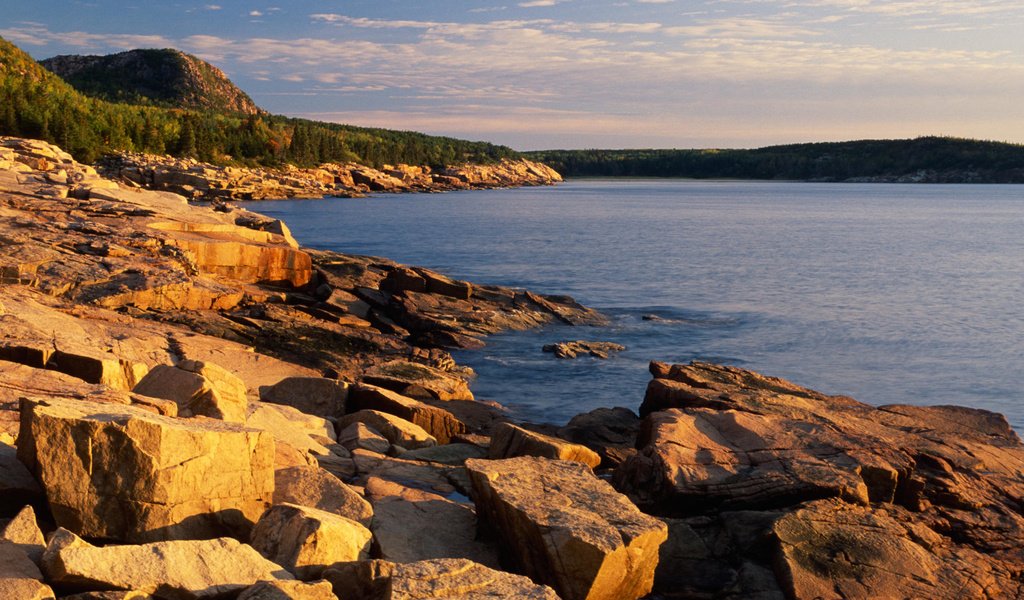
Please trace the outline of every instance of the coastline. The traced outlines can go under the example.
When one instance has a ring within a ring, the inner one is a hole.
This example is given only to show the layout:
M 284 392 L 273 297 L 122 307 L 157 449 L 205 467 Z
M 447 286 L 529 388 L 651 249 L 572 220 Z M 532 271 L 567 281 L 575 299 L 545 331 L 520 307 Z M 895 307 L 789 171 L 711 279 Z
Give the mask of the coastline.
M 704 364 L 651 366 L 652 380 L 638 409 L 602 409 L 580 416 L 561 429 L 510 425 L 500 407 L 474 399 L 447 348 L 478 348 L 490 333 L 549 324 L 597 324 L 602 316 L 566 297 L 475 284 L 383 259 L 300 248 L 284 223 L 229 206 L 195 207 L 175 193 L 126 189 L 48 144 L 5 138 L 0 143 L 0 191 L 4 261 L 0 289 L 0 433 L 5 517 L 23 518 L 25 505 L 50 535 L 33 537 L 43 573 L 20 578 L 76 592 L 90 586 L 155 593 L 169 583 L 138 575 L 119 581 L 95 565 L 78 564 L 73 550 L 141 552 L 153 544 L 186 544 L 220 535 L 224 548 L 253 548 L 273 564 L 248 579 L 237 574 L 239 557 L 229 579 L 203 583 L 236 591 L 298 577 L 292 598 L 314 597 L 312 588 L 331 588 L 338 597 L 378 598 L 355 592 L 377 581 L 447 582 L 442 590 L 408 597 L 458 597 L 468 584 L 504 597 L 622 598 L 657 597 L 856 597 L 868 586 L 874 596 L 1011 596 L 1018 590 L 1024 502 L 1024 446 L 999 414 L 953 407 L 873 407 L 744 370 Z M 295 535 L 300 522 L 339 532 L 332 542 Z M 161 481 L 166 497 L 155 503 L 134 481 Z M 299 556 L 278 548 L 318 545 L 335 553 Z M 176 590 L 205 589 L 192 580 Z

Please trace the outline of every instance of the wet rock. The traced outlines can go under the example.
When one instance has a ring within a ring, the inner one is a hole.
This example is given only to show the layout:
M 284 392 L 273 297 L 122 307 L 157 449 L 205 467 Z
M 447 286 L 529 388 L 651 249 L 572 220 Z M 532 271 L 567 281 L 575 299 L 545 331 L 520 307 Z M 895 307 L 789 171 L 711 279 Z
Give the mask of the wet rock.
M 280 469 L 275 472 L 275 488 L 273 498 L 274 505 L 288 503 L 313 508 L 338 515 L 357 522 L 369 527 L 373 514 L 371 505 L 360 495 L 334 475 L 316 466 L 299 466 Z
M 596 453 L 584 446 L 541 434 L 507 423 L 501 423 L 494 428 L 488 454 L 490 459 L 510 458 L 520 456 L 533 456 L 580 462 L 595 469 L 601 462 L 601 458 Z
M 213 363 L 194 361 L 180 361 L 177 366 L 157 365 L 132 389 L 135 393 L 174 401 L 179 407 L 178 416 L 201 415 L 236 423 L 245 423 L 248 405 L 245 384 L 239 378 Z
M 441 444 L 446 444 L 455 436 L 465 432 L 467 427 L 449 412 L 383 388 L 366 384 L 357 384 L 351 388 L 348 402 L 351 410 L 374 410 L 395 415 L 421 427 Z
M 266 402 L 290 406 L 308 414 L 324 417 L 339 418 L 345 414 L 348 394 L 348 385 L 337 380 L 315 377 L 288 377 L 271 386 L 260 387 L 260 400 Z
M 210 537 L 225 532 L 244 535 L 270 502 L 274 487 L 273 470 L 274 442 L 269 434 L 213 420 L 195 421 L 166 418 L 128 406 L 109 405 L 77 400 L 23 400 L 18 456 L 40 480 L 57 524 L 85 536 L 138 542 L 155 540 Z
M 592 474 L 588 466 L 579 463 L 532 457 L 522 457 L 496 461 L 470 460 L 466 464 L 472 483 L 474 501 L 482 520 L 495 530 L 517 566 L 536 580 L 549 583 L 565 599 L 636 599 L 648 594 L 652 589 L 659 548 L 667 537 L 667 528 L 664 523 L 641 513 L 623 496 Z
M 622 351 L 627 348 L 619 344 L 606 342 L 570 341 L 572 342 L 562 342 L 543 346 L 543 352 L 554 353 L 557 358 L 566 359 L 576 358 L 581 355 L 589 355 L 596 358 L 603 359 L 607 359 L 611 353 Z
M 336 565 L 324 573 L 325 579 L 331 582 L 337 593 L 344 593 L 353 600 L 436 600 L 440 599 L 485 600 L 496 598 L 514 598 L 526 600 L 558 600 L 558 595 L 549 587 L 536 584 L 526 577 L 495 570 L 464 559 L 437 559 L 404 564 L 378 560 Z
M 338 562 L 348 562 L 368 558 L 372 533 L 359 523 L 334 514 L 307 507 L 290 504 L 281 504 L 268 509 L 259 520 L 252 532 L 252 544 L 263 556 L 284 567 L 302 580 L 318 579 L 324 568 Z
M 43 569 L 48 580 L 64 589 L 112 589 L 135 590 L 167 597 L 186 599 L 216 598 L 246 589 L 261 580 L 294 579 L 288 572 L 263 557 L 251 547 L 228 537 L 198 541 L 169 541 L 135 545 L 97 547 L 88 543 L 66 530 L 60 529 L 52 537 L 43 556 Z

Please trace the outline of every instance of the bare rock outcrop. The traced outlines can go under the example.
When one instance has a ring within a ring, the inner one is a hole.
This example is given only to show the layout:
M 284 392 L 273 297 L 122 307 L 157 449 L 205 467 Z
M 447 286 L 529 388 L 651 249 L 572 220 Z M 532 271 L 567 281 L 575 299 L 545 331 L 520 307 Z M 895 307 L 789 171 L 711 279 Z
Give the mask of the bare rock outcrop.
M 335 565 L 324 573 L 324 577 L 333 584 L 335 590 L 351 600 L 491 600 L 497 598 L 513 598 L 525 600 L 558 600 L 559 596 L 548 586 L 538 585 L 526 577 L 495 570 L 465 559 L 435 559 L 402 564 L 379 560 Z
M 532 457 L 522 457 L 495 461 L 471 460 L 466 462 L 473 488 L 473 498 L 482 520 L 495 530 L 517 566 L 536 580 L 548 583 L 566 600 L 636 599 L 651 592 L 660 545 L 667 539 L 667 527 L 660 521 L 643 514 L 627 499 L 594 475 L 587 466 L 579 463 Z
M 674 519 L 658 589 L 687 595 L 728 588 L 737 596 L 761 593 L 797 598 L 828 597 L 1014 597 L 1023 592 L 1019 581 L 1024 523 L 1019 507 L 1024 496 L 1024 447 L 1003 417 L 977 409 L 896 405 L 873 407 L 846 397 L 824 395 L 791 383 L 741 369 L 700 363 L 672 366 L 655 363 L 642 412 L 647 414 L 638 441 L 639 453 L 625 461 L 615 473 L 615 484 L 648 511 Z
M 65 589 L 92 590 L 133 590 L 156 594 L 161 597 L 188 600 L 222 597 L 245 589 L 261 581 L 295 579 L 286 570 L 263 557 L 251 547 L 228 537 L 205 540 L 168 541 L 134 545 L 94 546 L 61 528 L 52 536 L 43 558 L 43 570 L 49 580 Z
M 57 524 L 83 536 L 136 542 L 210 537 L 225 533 L 244 535 L 269 504 L 274 490 L 274 441 L 270 434 L 212 420 L 197 421 L 167 418 L 131 407 L 52 398 L 23 401 L 18 456 L 40 481 Z
M 246 422 L 248 405 L 245 382 L 216 364 L 189 360 L 179 362 L 176 366 L 157 365 L 132 389 L 135 393 L 174 401 L 179 406 L 178 415 L 184 417 L 201 415 L 236 423 Z
M 600 359 L 605 359 L 609 358 L 610 354 L 619 352 L 627 349 L 623 345 L 611 342 L 601 342 L 583 341 L 575 341 L 561 342 L 553 344 L 543 345 L 542 351 L 552 353 L 558 358 L 563 359 L 573 359 L 583 355 L 587 355 Z

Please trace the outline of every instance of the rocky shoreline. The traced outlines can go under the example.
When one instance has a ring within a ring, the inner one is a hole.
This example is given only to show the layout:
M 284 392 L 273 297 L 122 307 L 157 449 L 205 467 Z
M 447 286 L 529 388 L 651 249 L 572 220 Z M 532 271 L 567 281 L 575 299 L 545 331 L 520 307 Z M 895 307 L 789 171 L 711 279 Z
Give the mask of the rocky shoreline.
M 443 192 L 460 190 L 549 185 L 561 182 L 562 178 L 557 172 L 543 164 L 523 159 L 504 159 L 488 165 L 472 164 L 445 167 L 436 171 L 427 166 L 387 165 L 377 169 L 354 163 L 327 163 L 315 168 L 298 168 L 290 165 L 280 168 L 223 167 L 188 159 L 132 153 L 123 153 L 105 157 L 97 166 L 102 175 L 127 186 L 176 193 L 192 200 L 217 201 L 285 199 L 292 198 L 361 197 L 369 193 Z
M 490 333 L 552 324 L 601 325 L 605 318 L 569 298 L 471 283 L 393 261 L 300 248 L 283 223 L 230 206 L 200 207 L 167 190 L 246 194 L 246 176 L 228 172 L 160 184 L 143 169 L 134 184 L 123 163 L 114 182 L 43 142 L 3 137 L 0 141 L 0 590 L 0 598 L 97 600 L 231 598 L 242 600 L 488 598 L 634 599 L 639 598 L 1011 598 L 1024 596 L 1024 446 L 1000 415 L 962 407 L 871 406 L 740 369 L 706 364 L 650 365 L 653 377 L 637 413 L 627 408 L 602 409 L 578 416 L 565 426 L 514 423 L 500 405 L 474 398 L 467 383 L 473 373 L 454 363 L 448 349 L 481 347 Z M 223 187 L 210 183 L 231 175 L 239 183 Z

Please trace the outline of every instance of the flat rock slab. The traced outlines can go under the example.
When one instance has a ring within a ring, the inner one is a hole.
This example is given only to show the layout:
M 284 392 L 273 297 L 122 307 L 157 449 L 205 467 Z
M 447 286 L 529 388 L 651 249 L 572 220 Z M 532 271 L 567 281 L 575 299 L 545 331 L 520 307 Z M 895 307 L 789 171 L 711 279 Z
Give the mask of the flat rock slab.
M 40 480 L 57 524 L 85 536 L 139 542 L 167 539 L 195 539 L 231 533 L 244 535 L 271 502 L 274 486 L 274 438 L 269 434 L 214 420 L 187 420 L 164 417 L 131 407 L 63 399 L 23 400 L 19 457 Z
M 43 568 L 48 580 L 65 589 L 92 590 L 129 590 L 156 593 L 161 597 L 186 600 L 221 597 L 244 589 L 261 581 L 281 579 L 288 580 L 295 578 L 278 565 L 265 559 L 253 548 L 230 538 L 195 541 L 173 541 L 134 545 L 96 547 L 88 543 L 66 530 L 60 529 L 52 537 L 43 558 Z
M 585 446 L 535 432 L 507 423 L 500 423 L 493 429 L 491 444 L 489 448 L 489 459 L 508 458 L 519 456 L 533 456 L 581 462 L 595 469 L 601 462 L 601 457 L 596 453 Z
M 346 600 L 491 600 L 502 599 L 541 600 L 559 600 L 559 596 L 548 586 L 536 584 L 526 577 L 492 569 L 465 559 L 436 559 L 400 564 L 379 560 L 335 565 L 323 575 Z
M 317 466 L 297 466 L 276 470 L 275 475 L 275 487 L 273 497 L 274 504 L 290 503 L 326 511 L 358 522 L 368 527 L 373 517 L 373 510 L 369 502 L 334 475 Z
M 532 457 L 521 457 L 494 461 L 471 459 L 466 462 L 473 488 L 473 495 L 480 518 L 493 528 L 519 568 L 535 580 L 549 584 L 566 600 L 618 600 L 639 598 L 651 592 L 660 545 L 667 539 L 667 527 L 663 522 L 643 514 L 624 496 L 615 491 L 610 485 L 594 476 L 589 467 L 580 463 Z

